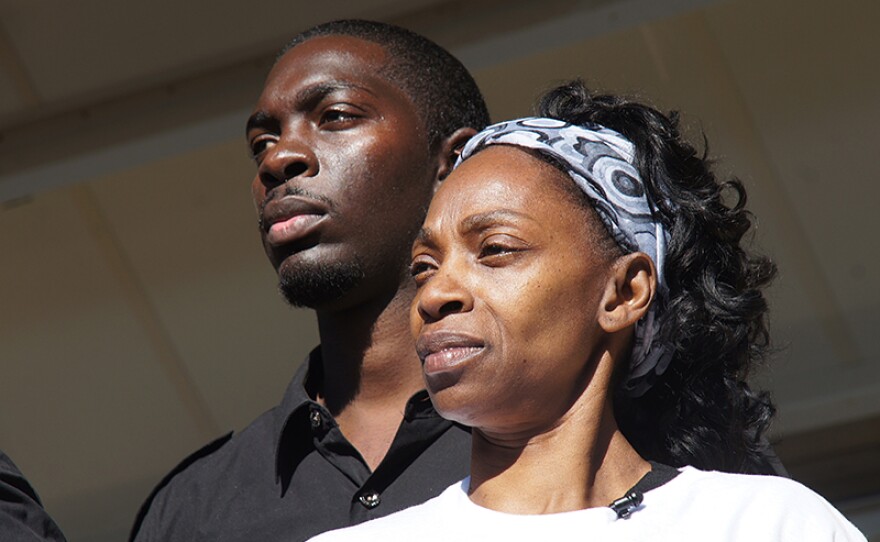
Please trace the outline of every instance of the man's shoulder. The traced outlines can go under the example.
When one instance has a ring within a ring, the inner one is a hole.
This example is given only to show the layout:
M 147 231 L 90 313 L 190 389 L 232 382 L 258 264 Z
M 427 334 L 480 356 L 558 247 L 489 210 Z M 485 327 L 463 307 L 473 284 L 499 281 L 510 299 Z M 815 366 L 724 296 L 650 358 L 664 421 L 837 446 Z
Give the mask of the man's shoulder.
M 276 407 L 264 413 L 239 432 L 230 432 L 210 442 L 186 457 L 159 482 L 141 506 L 134 523 L 130 539 L 135 540 L 137 535 L 147 523 L 159 523 L 164 524 L 171 520 L 163 516 L 181 513 L 198 515 L 200 503 L 222 501 L 225 494 L 231 499 L 240 481 L 266 478 L 275 479 L 274 462 L 276 435 Z
M 181 480 L 182 475 L 199 462 L 211 457 L 214 453 L 231 440 L 234 433 L 230 432 L 210 442 L 185 458 L 168 473 L 162 479 L 154 488 L 141 506 L 136 517 L 132 532 L 132 537 L 139 531 L 144 519 L 160 492 L 173 483 L 183 483 Z
M 254 459 L 274 457 L 275 445 L 277 441 L 275 415 L 277 410 L 273 408 L 257 418 L 241 431 L 230 432 L 210 442 L 185 458 L 159 483 L 160 487 L 165 487 L 193 481 L 198 478 L 203 478 L 207 481 L 216 479 L 215 474 L 218 470 L 227 473 L 231 473 L 230 469 L 234 470 L 237 463 L 243 463 L 239 468 L 244 468 L 255 463 Z
M 242 487 L 249 484 L 265 489 L 270 486 L 274 487 L 276 472 L 276 455 L 280 434 L 290 415 L 308 398 L 303 387 L 314 356 L 320 352 L 319 347 L 312 351 L 305 363 L 301 364 L 288 385 L 280 404 L 263 413 L 241 431 L 227 434 L 209 443 L 188 456 L 167 474 L 153 490 L 139 511 L 132 532 L 132 539 L 146 525 L 173 523 L 173 516 L 207 514 L 215 513 L 225 501 L 234 499 Z M 213 503 L 209 508 L 205 503 Z

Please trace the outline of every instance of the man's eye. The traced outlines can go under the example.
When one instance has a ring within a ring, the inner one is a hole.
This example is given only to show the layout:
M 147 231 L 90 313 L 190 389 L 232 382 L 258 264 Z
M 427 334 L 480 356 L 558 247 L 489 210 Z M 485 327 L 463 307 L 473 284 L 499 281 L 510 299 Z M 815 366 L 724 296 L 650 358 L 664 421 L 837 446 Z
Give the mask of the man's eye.
M 268 149 L 273 142 L 272 138 L 262 136 L 254 139 L 250 144 L 250 154 L 253 159 L 258 159 L 262 153 Z
M 321 124 L 332 123 L 342 123 L 356 120 L 358 116 L 348 111 L 336 109 L 326 110 L 322 115 L 321 120 Z

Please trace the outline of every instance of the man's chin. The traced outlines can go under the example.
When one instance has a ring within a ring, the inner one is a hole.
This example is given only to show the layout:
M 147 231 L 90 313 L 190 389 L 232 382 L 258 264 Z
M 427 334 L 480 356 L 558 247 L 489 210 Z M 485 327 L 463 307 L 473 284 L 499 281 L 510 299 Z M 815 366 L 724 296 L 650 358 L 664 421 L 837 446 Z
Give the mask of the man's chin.
M 334 303 L 354 289 L 365 277 L 363 266 L 357 261 L 349 262 L 319 263 L 311 263 L 299 262 L 294 265 L 282 264 L 279 269 L 279 290 L 289 304 L 295 307 L 319 308 Z

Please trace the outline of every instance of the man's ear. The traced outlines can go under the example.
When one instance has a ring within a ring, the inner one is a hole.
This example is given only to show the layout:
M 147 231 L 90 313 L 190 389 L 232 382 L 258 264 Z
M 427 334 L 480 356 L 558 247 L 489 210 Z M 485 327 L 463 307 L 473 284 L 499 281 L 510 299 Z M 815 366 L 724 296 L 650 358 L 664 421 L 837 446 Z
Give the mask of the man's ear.
M 613 263 L 599 309 L 598 321 L 603 330 L 610 334 L 630 327 L 646 314 L 656 291 L 656 271 L 653 261 L 645 253 L 636 252 L 620 257 Z
M 450 174 L 457 159 L 466 142 L 478 132 L 474 128 L 466 127 L 458 129 L 441 141 L 436 155 L 439 162 L 435 182 L 435 190 L 439 187 L 439 183 Z

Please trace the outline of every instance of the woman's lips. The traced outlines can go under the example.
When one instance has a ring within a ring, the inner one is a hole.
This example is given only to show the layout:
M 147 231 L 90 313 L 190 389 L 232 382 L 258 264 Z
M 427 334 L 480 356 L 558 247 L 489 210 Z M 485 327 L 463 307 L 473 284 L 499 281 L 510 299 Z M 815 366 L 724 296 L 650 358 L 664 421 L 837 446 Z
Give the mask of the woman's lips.
M 267 232 L 266 237 L 267 242 L 274 246 L 278 246 L 287 244 L 306 236 L 309 232 L 321 219 L 325 215 L 317 214 L 300 214 L 271 224 Z
M 423 370 L 426 375 L 450 371 L 483 353 L 486 345 L 478 338 L 462 333 L 438 331 L 421 335 L 417 341 L 417 348 L 418 354 L 423 363 Z
M 425 357 L 423 368 L 425 374 L 432 374 L 451 370 L 465 361 L 479 354 L 483 349 L 483 347 L 470 346 L 468 347 L 454 347 L 446 348 L 438 352 L 430 354 Z

